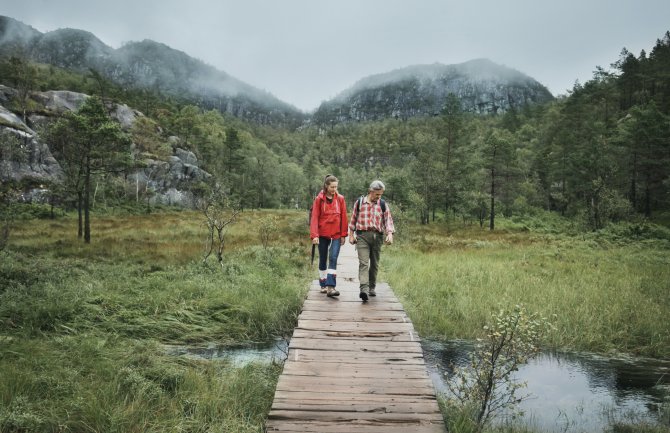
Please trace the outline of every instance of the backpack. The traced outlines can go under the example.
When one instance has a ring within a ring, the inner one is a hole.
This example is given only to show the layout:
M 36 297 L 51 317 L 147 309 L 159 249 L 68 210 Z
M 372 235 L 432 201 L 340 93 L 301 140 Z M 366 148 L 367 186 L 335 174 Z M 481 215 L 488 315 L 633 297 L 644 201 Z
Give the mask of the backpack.
M 356 203 L 358 206 L 359 211 L 360 213 L 360 208 L 363 202 L 364 198 L 364 196 L 360 196 L 357 200 L 355 205 L 354 206 L 354 210 L 356 207 Z M 380 199 L 380 206 L 382 210 L 382 214 L 386 214 L 386 205 L 385 201 L 381 198 Z M 354 227 L 357 221 L 357 220 L 354 223 Z M 357 219 L 359 214 L 357 214 Z M 352 211 L 353 213 L 353 208 Z
M 380 205 L 382 210 L 382 214 L 386 212 L 386 205 L 385 201 L 381 198 L 380 199 Z M 360 211 L 360 206 L 362 205 L 364 198 L 364 196 L 360 196 L 358 200 L 358 208 Z

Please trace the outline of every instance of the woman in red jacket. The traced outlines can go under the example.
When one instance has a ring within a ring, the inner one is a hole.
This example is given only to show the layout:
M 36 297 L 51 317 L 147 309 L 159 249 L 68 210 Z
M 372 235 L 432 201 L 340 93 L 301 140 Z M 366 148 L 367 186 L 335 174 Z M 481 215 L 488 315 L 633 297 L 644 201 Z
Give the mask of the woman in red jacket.
M 339 292 L 335 289 L 336 285 L 336 275 L 337 261 L 341 245 L 345 243 L 348 232 L 348 225 L 345 198 L 337 192 L 338 180 L 334 175 L 327 175 L 324 180 L 323 188 L 316 197 L 312 207 L 310 227 L 310 236 L 312 243 L 318 245 L 319 255 L 319 281 L 322 293 L 326 293 L 328 297 L 339 296 Z

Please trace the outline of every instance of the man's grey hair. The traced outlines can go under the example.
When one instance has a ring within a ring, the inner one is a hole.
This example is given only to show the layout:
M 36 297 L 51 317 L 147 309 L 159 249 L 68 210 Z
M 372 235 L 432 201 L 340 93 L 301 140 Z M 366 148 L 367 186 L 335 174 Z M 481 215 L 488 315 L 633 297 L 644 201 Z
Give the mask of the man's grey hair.
M 370 191 L 374 190 L 377 191 L 381 190 L 385 190 L 385 186 L 383 182 L 379 180 L 375 180 L 370 184 L 369 189 Z

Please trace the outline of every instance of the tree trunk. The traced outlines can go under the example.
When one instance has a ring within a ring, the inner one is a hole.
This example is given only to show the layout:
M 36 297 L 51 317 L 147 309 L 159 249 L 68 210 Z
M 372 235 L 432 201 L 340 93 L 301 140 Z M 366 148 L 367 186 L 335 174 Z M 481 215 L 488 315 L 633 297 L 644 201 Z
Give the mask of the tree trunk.
M 645 195 L 644 200 L 645 200 L 644 204 L 645 208 L 645 217 L 650 218 L 652 213 L 651 210 L 651 197 L 650 182 L 650 178 L 647 174 L 645 181 Z
M 90 187 L 91 189 L 90 180 L 90 167 L 86 167 L 86 170 L 84 184 L 84 239 L 85 243 L 90 244 L 91 239 L 90 220 Z
M 489 228 L 491 231 L 494 230 L 495 221 L 495 170 L 493 167 L 491 170 L 491 175 L 490 198 L 490 221 Z
M 78 238 L 81 239 L 83 235 L 83 213 L 82 215 L 83 207 L 83 194 L 81 190 L 77 190 L 77 200 L 78 222 Z

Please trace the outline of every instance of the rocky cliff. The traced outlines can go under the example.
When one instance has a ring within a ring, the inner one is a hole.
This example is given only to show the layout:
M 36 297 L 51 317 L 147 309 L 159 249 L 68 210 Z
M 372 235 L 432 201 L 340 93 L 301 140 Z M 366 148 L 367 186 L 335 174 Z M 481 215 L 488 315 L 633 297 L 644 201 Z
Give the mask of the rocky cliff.
M 89 95 L 66 91 L 57 91 L 35 92 L 31 96 L 35 109 L 28 113 L 25 121 L 6 108 L 16 94 L 14 89 L 0 85 L 0 181 L 28 181 L 32 188 L 40 189 L 39 184 L 62 180 L 64 175 L 60 165 L 51 152 L 49 144 L 41 136 L 39 132 L 62 113 L 79 109 Z M 208 179 L 211 175 L 200 168 L 198 160 L 192 152 L 179 148 L 179 137 L 172 137 L 168 140 L 174 150 L 173 155 L 166 160 L 147 159 L 139 162 L 141 167 L 131 171 L 127 177 L 137 190 L 151 191 L 150 202 L 192 207 L 194 204 L 194 197 L 189 191 L 194 184 Z M 123 104 L 110 104 L 108 107 L 111 117 L 118 122 L 125 131 L 130 131 L 136 119 L 144 114 Z M 26 190 L 25 198 L 39 197 L 30 190 Z

